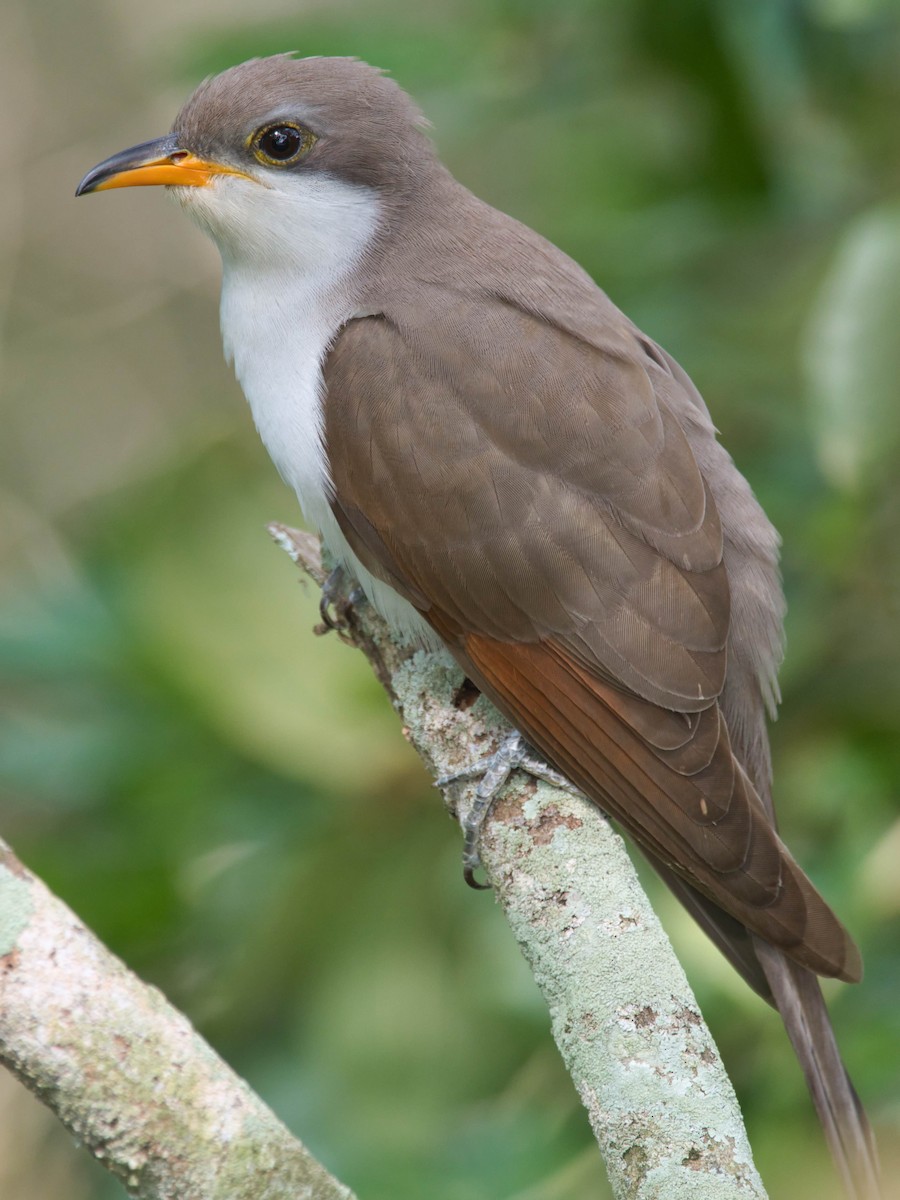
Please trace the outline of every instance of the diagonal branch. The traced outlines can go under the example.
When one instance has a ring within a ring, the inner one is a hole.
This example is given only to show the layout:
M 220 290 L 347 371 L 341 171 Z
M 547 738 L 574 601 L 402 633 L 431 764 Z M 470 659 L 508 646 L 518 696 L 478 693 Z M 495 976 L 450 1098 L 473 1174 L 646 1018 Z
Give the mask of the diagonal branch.
M 480 844 L 484 868 L 548 1004 L 554 1037 L 586 1108 L 617 1200 L 689 1197 L 693 1200 L 764 1200 L 734 1092 L 682 970 L 642 890 L 621 839 L 591 803 L 516 773 L 493 806 Z M 487 701 L 462 691 L 462 674 L 448 656 L 426 652 L 397 640 L 367 604 L 351 608 L 340 606 L 343 636 L 364 652 L 400 715 L 405 734 L 435 777 L 457 771 L 493 750 L 509 728 Z M 271 535 L 311 577 L 321 584 L 324 577 L 317 538 L 280 525 L 271 525 Z M 444 795 L 450 808 L 465 812 L 475 787 L 455 784 Z
M 492 809 L 481 844 L 484 867 L 548 1003 L 554 1036 L 585 1105 L 618 1200 L 689 1197 L 693 1200 L 766 1200 L 752 1161 L 734 1094 L 680 967 L 642 891 L 620 839 L 593 806 L 566 792 L 514 776 Z M 353 1194 L 323 1168 L 155 989 L 139 981 L 0 843 L 0 1057 L 139 1200 L 351 1200 Z M 403 719 L 404 731 L 435 775 L 453 772 L 492 748 L 507 730 L 488 702 L 463 690 L 459 671 L 447 657 L 398 643 L 369 607 L 348 610 L 343 634 L 365 653 Z M 320 583 L 323 575 L 316 538 L 275 525 L 272 536 Z M 456 801 L 464 811 L 475 789 L 457 786 Z
M 156 989 L 141 982 L 0 842 L 0 1059 L 52 1110 L 75 1136 L 141 1200 L 354 1200 L 351 1191 L 334 1179 Z

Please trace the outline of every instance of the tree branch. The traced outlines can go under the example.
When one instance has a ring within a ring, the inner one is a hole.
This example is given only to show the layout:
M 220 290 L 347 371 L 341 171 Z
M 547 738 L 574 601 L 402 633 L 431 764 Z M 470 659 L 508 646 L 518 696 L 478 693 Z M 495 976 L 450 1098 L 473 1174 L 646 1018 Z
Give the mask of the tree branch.
M 592 804 L 516 774 L 493 806 L 482 837 L 483 866 L 549 1005 L 553 1034 L 585 1105 L 618 1199 L 764 1200 L 732 1089 L 681 969 L 641 889 L 621 840 Z M 352 1193 L 321 1166 L 155 989 L 140 982 L 0 843 L 0 1058 L 140 1200 L 353 1200 Z M 462 677 L 450 658 L 399 643 L 368 605 L 348 610 L 343 636 L 363 650 L 402 717 L 405 733 L 435 775 L 454 772 L 492 749 L 508 729 L 490 704 L 461 690 Z M 275 525 L 272 536 L 321 584 L 323 573 L 316 538 Z M 474 786 L 454 785 L 444 800 L 464 813 Z
M 593 804 L 516 773 L 492 807 L 480 844 L 484 868 L 547 1002 L 555 1040 L 587 1110 L 617 1199 L 764 1200 L 734 1092 L 683 972 L 642 889 L 621 839 Z M 428 653 L 395 640 L 369 605 L 340 607 L 343 637 L 362 649 L 400 714 L 405 734 L 435 776 L 451 773 L 492 751 L 510 728 L 482 696 L 475 701 L 461 691 L 462 675 L 448 655 Z M 293 559 L 320 584 L 324 577 L 318 541 L 311 535 L 274 524 L 269 531 Z M 464 814 L 476 786 L 456 784 L 445 790 L 445 803 Z
M 52 1110 L 75 1136 L 141 1200 L 354 1200 L 351 1191 L 333 1178 L 155 988 L 140 982 L 0 841 L 0 1059 Z

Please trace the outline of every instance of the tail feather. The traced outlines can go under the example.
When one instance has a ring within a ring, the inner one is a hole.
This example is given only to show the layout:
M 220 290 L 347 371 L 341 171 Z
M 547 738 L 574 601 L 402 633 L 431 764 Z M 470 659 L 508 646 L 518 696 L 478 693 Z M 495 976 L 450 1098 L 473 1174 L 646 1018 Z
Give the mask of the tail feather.
M 632 835 L 671 888 L 753 988 L 778 1008 L 800 1063 L 849 1200 L 879 1200 L 879 1170 L 871 1129 L 841 1060 L 815 973 L 852 980 L 861 976 L 861 959 L 853 941 L 778 838 L 764 780 L 758 792 L 732 752 L 729 733 L 718 711 L 711 708 L 687 715 L 657 707 L 591 673 L 560 642 L 502 642 L 474 632 L 461 635 L 433 608 L 427 617 L 451 647 L 468 676 L 535 747 Z
M 752 933 L 656 859 L 646 855 L 666 883 L 747 982 L 761 997 L 778 1009 L 803 1072 L 848 1200 L 880 1200 L 878 1159 L 874 1139 L 866 1114 L 841 1060 L 820 985 L 816 976 Z
M 769 1004 L 774 1005 L 775 1001 L 768 980 L 755 950 L 754 935 L 742 924 L 689 884 L 658 858 L 644 850 L 644 855 L 671 891 L 715 945 L 753 990 Z
M 879 1167 L 873 1134 L 866 1115 L 841 1059 L 817 976 L 787 958 L 780 950 L 754 936 L 755 949 L 804 1075 L 833 1157 L 849 1200 L 880 1200 Z

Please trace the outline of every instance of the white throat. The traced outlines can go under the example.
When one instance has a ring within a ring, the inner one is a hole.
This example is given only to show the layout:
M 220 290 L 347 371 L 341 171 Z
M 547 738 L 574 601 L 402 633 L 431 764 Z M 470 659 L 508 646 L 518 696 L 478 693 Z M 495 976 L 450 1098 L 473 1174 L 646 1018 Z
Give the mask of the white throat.
M 376 235 L 380 215 L 378 198 L 372 190 L 321 177 L 298 178 L 279 191 L 246 181 L 224 177 L 214 188 L 186 189 L 180 199 L 191 216 L 213 235 L 222 253 L 221 329 L 226 357 L 232 362 L 261 437 L 283 480 L 296 491 L 307 522 L 320 531 L 333 556 L 348 567 L 374 604 L 395 627 L 418 638 L 434 641 L 432 630 L 404 599 L 365 570 L 345 540 L 331 509 L 332 482 L 324 442 L 324 390 L 322 366 L 329 348 L 344 323 L 361 314 L 352 285 L 352 274 Z
M 222 253 L 221 327 L 225 352 L 247 397 L 259 433 L 282 478 L 296 491 L 307 520 L 321 529 L 331 487 L 324 445 L 322 364 L 328 349 L 343 324 L 357 314 L 351 276 L 375 235 L 379 215 L 377 198 L 368 190 L 324 178 L 291 180 L 294 186 L 282 192 L 239 180 L 240 229 L 238 238 L 214 232 Z M 216 217 L 223 207 L 216 196 Z

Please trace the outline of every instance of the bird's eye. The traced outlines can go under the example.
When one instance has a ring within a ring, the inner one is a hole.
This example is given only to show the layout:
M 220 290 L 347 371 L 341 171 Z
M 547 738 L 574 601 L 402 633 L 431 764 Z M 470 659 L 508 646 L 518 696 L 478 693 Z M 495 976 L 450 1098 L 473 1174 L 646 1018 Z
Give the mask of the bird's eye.
M 255 134 L 252 140 L 253 152 L 259 161 L 268 165 L 287 165 L 297 160 L 310 149 L 316 139 L 310 131 L 300 126 L 282 123 L 266 127 Z

